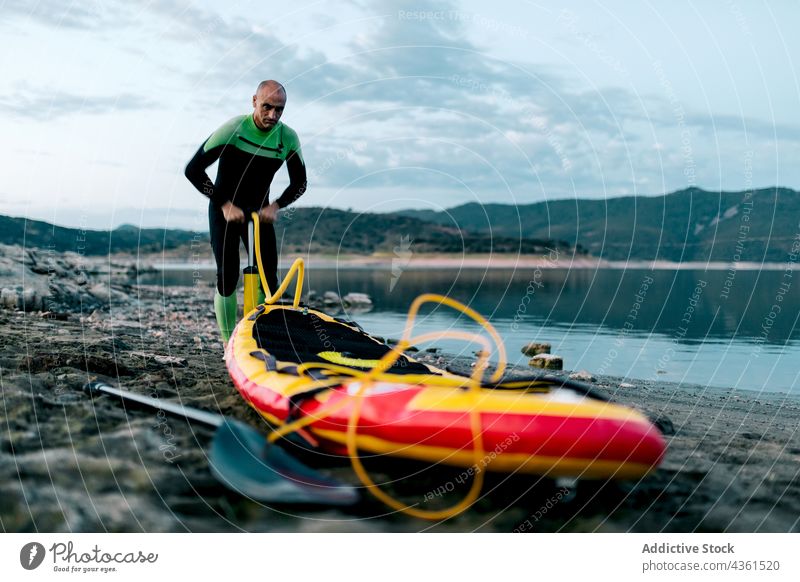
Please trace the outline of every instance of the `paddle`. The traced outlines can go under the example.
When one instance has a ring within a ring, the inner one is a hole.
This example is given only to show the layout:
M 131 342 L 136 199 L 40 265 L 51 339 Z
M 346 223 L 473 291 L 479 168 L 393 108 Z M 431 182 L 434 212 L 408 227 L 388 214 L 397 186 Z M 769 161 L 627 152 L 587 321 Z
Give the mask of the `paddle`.
M 83 389 L 91 395 L 105 394 L 120 399 L 126 406 L 131 405 L 162 411 L 166 414 L 196 422 L 216 429 L 212 440 L 208 457 L 211 471 L 215 478 L 227 487 L 249 498 L 268 503 L 346 506 L 355 504 L 359 499 L 358 491 L 353 487 L 329 478 L 302 464 L 279 446 L 270 444 L 262 434 L 246 424 L 219 414 L 204 411 L 118 389 L 101 382 L 88 382 Z

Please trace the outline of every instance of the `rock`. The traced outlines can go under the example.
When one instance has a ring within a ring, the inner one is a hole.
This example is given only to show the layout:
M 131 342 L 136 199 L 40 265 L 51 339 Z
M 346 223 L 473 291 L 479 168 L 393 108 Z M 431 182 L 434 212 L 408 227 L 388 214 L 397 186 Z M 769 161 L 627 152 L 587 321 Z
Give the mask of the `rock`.
M 45 266 L 41 264 L 36 264 L 29 267 L 31 272 L 42 275 L 48 275 L 49 273 L 49 269 Z
M 107 302 L 110 297 L 110 289 L 105 284 L 97 283 L 88 288 L 88 292 L 91 296 L 98 300 L 102 302 Z
M 129 353 L 133 356 L 140 357 L 146 360 L 151 360 L 156 363 L 161 365 L 179 367 L 183 368 L 187 366 L 187 360 L 184 358 L 173 356 L 137 351 L 133 351 Z
M 648 415 L 649 420 L 653 423 L 660 432 L 666 436 L 674 435 L 676 433 L 673 422 L 672 423 L 671 419 L 664 415 Z
M 539 354 L 530 359 L 529 364 L 530 366 L 544 369 L 555 370 L 563 370 L 563 360 L 561 357 L 549 354 Z
M 36 263 L 36 252 L 32 249 L 27 249 L 24 253 L 22 257 L 22 263 L 27 266 L 30 266 Z
M 161 355 L 157 355 L 153 358 L 155 362 L 164 365 L 168 365 L 178 367 L 187 367 L 187 360 L 184 358 L 173 356 Z
M 364 293 L 350 292 L 342 298 L 343 303 L 348 306 L 372 306 L 373 303 L 371 299 L 368 295 Z
M 532 342 L 525 345 L 521 350 L 524 355 L 529 356 L 535 356 L 539 354 L 549 354 L 551 350 L 551 344 L 545 343 Z
M 104 304 L 110 303 L 119 305 L 132 303 L 133 301 L 127 294 L 117 288 L 108 286 L 107 284 L 101 283 L 97 283 L 89 287 L 88 293 L 91 297 Z
M 596 382 L 596 378 L 592 374 L 584 370 L 579 371 L 571 373 L 569 376 L 570 379 L 575 380 L 586 382 Z
M 341 299 L 338 294 L 332 291 L 326 291 L 323 296 L 322 300 L 325 305 L 337 305 L 341 304 Z
M 78 309 L 82 307 L 82 293 L 80 288 L 72 282 L 68 280 L 52 280 L 49 285 L 49 289 L 57 304 L 67 310 Z M 93 298 L 91 303 L 98 303 Z
M 87 323 L 96 323 L 101 322 L 103 318 L 102 314 L 99 310 L 95 309 L 86 317 L 81 319 Z
M 3 288 L 0 292 L 0 303 L 4 308 L 9 309 L 16 309 L 18 305 L 18 296 L 15 290 L 6 288 Z
M 41 310 L 42 305 L 42 301 L 35 289 L 27 288 L 22 292 L 22 308 L 27 312 Z
M 41 313 L 41 317 L 45 319 L 50 319 L 58 321 L 65 321 L 69 319 L 70 315 L 69 313 L 62 313 L 49 311 L 45 311 Z

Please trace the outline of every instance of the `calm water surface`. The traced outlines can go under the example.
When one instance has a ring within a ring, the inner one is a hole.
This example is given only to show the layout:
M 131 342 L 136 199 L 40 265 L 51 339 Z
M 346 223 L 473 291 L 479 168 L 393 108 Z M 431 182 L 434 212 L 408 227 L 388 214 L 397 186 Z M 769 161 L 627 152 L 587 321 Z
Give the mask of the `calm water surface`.
M 417 295 L 428 292 L 445 294 L 471 306 L 490 320 L 504 339 L 510 362 L 525 364 L 527 358 L 520 353 L 521 346 L 533 340 L 552 343 L 552 352 L 563 357 L 565 367 L 635 379 L 650 379 L 744 389 L 797 392 L 800 357 L 800 282 L 784 271 L 622 270 L 486 270 L 476 269 L 408 270 L 394 274 L 388 269 L 311 269 L 307 274 L 306 287 L 321 292 L 332 289 L 342 295 L 352 291 L 370 294 L 375 308 L 367 313 L 347 313 L 369 332 L 383 337 L 400 338 L 409 304 Z M 445 307 L 424 308 L 415 328 L 417 333 L 449 329 L 478 330 L 469 320 Z M 189 270 L 169 270 L 140 279 L 144 283 L 197 285 L 197 274 Z M 450 351 L 469 354 L 479 347 L 442 339 L 435 344 Z M 200 276 L 210 283 L 213 273 L 203 271 Z

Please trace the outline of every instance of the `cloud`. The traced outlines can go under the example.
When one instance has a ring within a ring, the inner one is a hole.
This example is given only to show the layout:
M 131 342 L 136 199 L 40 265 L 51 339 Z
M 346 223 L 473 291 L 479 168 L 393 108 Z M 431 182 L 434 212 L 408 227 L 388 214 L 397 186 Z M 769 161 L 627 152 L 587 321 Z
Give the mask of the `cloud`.
M 622 141 L 624 121 L 635 112 L 636 102 L 630 94 L 621 90 L 575 92 L 566 79 L 548 71 L 494 59 L 464 37 L 461 20 L 448 9 L 423 19 L 408 16 L 414 4 L 399 4 L 406 8 L 382 18 L 376 27 L 353 42 L 349 75 L 343 75 L 340 90 L 322 100 L 342 123 L 322 130 L 344 141 L 366 139 L 370 142 L 364 164 L 357 164 L 351 155 L 330 164 L 324 137 L 312 140 L 306 158 L 312 168 L 318 163 L 332 166 L 312 179 L 325 186 L 396 187 L 399 183 L 412 188 L 454 188 L 464 192 L 474 188 L 480 196 L 499 200 L 524 199 L 558 182 L 558 195 L 568 195 L 576 188 L 597 187 L 597 165 L 589 160 L 612 139 Z M 621 186 L 627 178 L 614 180 L 614 186 Z M 638 140 L 639 135 L 630 135 L 628 141 Z
M 13 94 L 5 95 L 0 95 L 0 111 L 19 117 L 36 120 L 80 114 L 97 115 L 125 111 L 135 111 L 154 108 L 156 104 L 153 100 L 139 95 L 125 93 L 112 96 L 98 96 L 80 95 L 66 92 L 54 91 L 50 88 L 36 91 L 29 87 L 24 87 Z
M 24 20 L 46 26 L 56 28 L 83 30 L 96 30 L 99 25 L 108 26 L 116 24 L 123 27 L 129 12 L 126 3 L 96 0 L 89 0 L 81 2 L 60 2 L 56 0 L 37 0 L 33 2 L 28 2 L 24 0 L 5 0 L 2 5 L 2 15 L 0 19 L 0 23 L 15 20 Z
M 358 11 L 349 30 L 358 32 L 329 52 L 329 37 L 313 29 L 331 27 L 330 16 L 309 12 L 306 29 L 295 38 L 276 36 L 268 13 L 264 18 L 241 18 L 185 0 L 165 0 L 136 7 L 137 22 L 158 41 L 142 54 L 175 74 L 187 93 L 197 87 L 193 108 L 215 113 L 235 95 L 245 104 L 258 81 L 271 76 L 287 84 L 290 102 L 286 122 L 301 126 L 300 136 L 311 175 L 310 188 L 442 191 L 442 197 L 475 196 L 485 200 L 526 202 L 548 197 L 634 193 L 645 187 L 652 193 L 685 187 L 689 168 L 700 185 L 715 185 L 740 171 L 744 131 L 753 150 L 768 152 L 753 173 L 769 167 L 768 144 L 782 140 L 781 160 L 800 144 L 800 128 L 755 119 L 690 111 L 677 112 L 670 95 L 641 95 L 626 87 L 590 87 L 567 71 L 540 64 L 494 58 L 492 50 L 470 40 L 469 25 L 483 25 L 455 2 L 439 3 L 432 9 L 416 1 L 350 2 L 342 9 Z M 24 91 L 0 98 L 0 111 L 33 118 L 45 109 L 58 114 L 92 113 L 144 109 L 158 106 L 148 97 L 131 94 L 109 97 Z M 75 6 L 47 0 L 30 6 L 14 0 L 2 18 L 26 18 L 49 26 L 104 29 L 126 26 L 127 3 L 97 2 Z M 692 160 L 681 153 L 684 128 L 691 132 Z M 513 21 L 493 23 L 499 34 L 512 31 Z M 347 20 L 337 14 L 337 22 L 344 26 Z M 590 50 L 597 38 L 587 37 Z
M 270 29 L 269 23 L 258 24 L 258 19 L 229 19 L 215 13 L 197 8 L 193 3 L 183 0 L 166 0 L 148 4 L 147 9 L 151 15 L 165 20 L 170 26 L 166 38 L 203 53 L 204 57 L 196 60 L 202 63 L 201 68 L 187 69 L 187 80 L 224 90 L 240 86 L 250 91 L 262 80 L 269 78 L 280 79 L 289 89 L 290 93 L 312 97 L 311 89 L 333 90 L 338 81 L 348 74 L 347 68 L 330 63 L 323 52 L 309 48 L 300 49 L 297 45 L 284 44 Z M 303 73 L 313 70 L 313 75 L 304 78 Z
M 692 114 L 687 116 L 687 123 L 697 128 L 710 132 L 738 132 L 745 136 L 779 140 L 784 140 L 800 142 L 800 126 L 788 124 L 772 123 L 750 117 L 718 114 Z
M 594 196 L 640 192 L 657 193 L 690 185 L 719 183 L 741 164 L 740 144 L 727 140 L 694 138 L 691 161 L 681 154 L 683 128 L 688 128 L 693 134 L 735 131 L 743 126 L 740 118 L 683 111 L 680 124 L 668 95 L 641 95 L 625 87 L 590 87 L 548 66 L 501 60 L 470 39 L 465 23 L 474 20 L 454 3 L 441 3 L 429 10 L 413 0 L 382 3 L 355 3 L 365 17 L 356 35 L 334 61 L 321 50 L 297 48 L 311 43 L 285 44 L 269 32 L 239 21 L 216 23 L 216 41 L 227 51 L 202 76 L 228 88 L 255 84 L 260 70 L 287 82 L 292 102 L 302 106 L 291 115 L 304 115 L 315 133 L 301 132 L 306 160 L 312 173 L 310 187 L 361 189 L 433 189 L 491 200 L 526 201 L 541 197 Z M 747 119 L 748 135 L 761 144 L 775 138 L 772 124 Z M 210 26 L 207 13 L 182 13 L 182 34 Z M 798 129 L 785 126 L 778 129 L 779 138 L 798 140 Z M 352 152 L 355 143 L 367 143 L 364 151 Z

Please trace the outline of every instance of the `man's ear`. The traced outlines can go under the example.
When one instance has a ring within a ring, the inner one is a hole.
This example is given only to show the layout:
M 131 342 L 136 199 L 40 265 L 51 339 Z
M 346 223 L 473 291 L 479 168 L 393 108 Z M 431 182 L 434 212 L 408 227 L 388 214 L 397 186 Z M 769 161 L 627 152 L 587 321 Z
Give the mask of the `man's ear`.
M 255 95 L 253 95 L 252 102 L 253 107 L 255 107 L 256 106 L 257 96 Z

